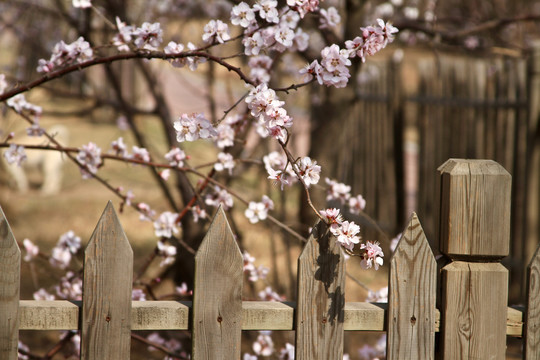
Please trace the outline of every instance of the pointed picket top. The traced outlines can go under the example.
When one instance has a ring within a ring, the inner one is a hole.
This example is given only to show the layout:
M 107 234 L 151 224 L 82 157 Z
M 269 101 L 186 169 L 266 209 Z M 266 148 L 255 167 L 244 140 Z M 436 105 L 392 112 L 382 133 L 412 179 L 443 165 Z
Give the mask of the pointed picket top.
M 218 360 L 239 359 L 241 355 L 242 290 L 243 286 L 243 257 L 228 222 L 224 211 L 220 205 L 207 233 L 200 246 L 195 257 L 195 274 L 193 304 L 192 351 L 193 359 L 214 359 Z
M 527 270 L 527 308 L 525 317 L 524 332 L 525 341 L 524 352 L 524 360 L 540 360 L 540 246 L 539 246 L 529 264 Z
M 19 311 L 20 279 L 20 269 L 21 253 L 3 211 L 0 206 L 0 359 L 15 360 L 18 358 L 18 351 Z
M 131 307 L 133 268 L 133 252 L 111 202 L 109 201 L 94 231 L 86 248 L 84 262 L 83 297 L 81 349 L 81 359 L 129 359 L 130 355 L 131 321 Z
M 296 359 L 300 360 L 313 359 L 339 359 L 343 358 L 345 287 L 345 261 L 342 249 L 323 221 L 319 221 L 314 227 L 311 235 L 298 260 L 298 293 L 296 319 L 297 328 L 296 333 Z
M 409 223 L 403 232 L 390 263 L 387 348 L 388 359 L 434 359 L 435 332 L 435 312 L 437 267 L 435 259 L 416 214 L 413 213 Z

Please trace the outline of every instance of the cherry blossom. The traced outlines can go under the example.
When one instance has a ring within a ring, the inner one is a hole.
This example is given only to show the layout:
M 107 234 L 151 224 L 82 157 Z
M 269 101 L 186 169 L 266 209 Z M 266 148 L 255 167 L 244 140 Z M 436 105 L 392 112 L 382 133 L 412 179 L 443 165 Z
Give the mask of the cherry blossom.
M 245 212 L 245 216 L 248 218 L 251 223 L 256 223 L 260 220 L 266 219 L 268 215 L 268 210 L 272 210 L 274 208 L 274 204 L 272 200 L 264 194 L 261 202 L 250 202 Z
M 193 220 L 196 224 L 200 219 L 204 219 L 208 217 L 207 216 L 206 211 L 199 206 L 200 205 L 196 205 L 191 208 L 191 212 L 193 216 Z
M 362 268 L 367 269 L 371 268 L 373 266 L 377 271 L 379 267 L 383 265 L 383 258 L 384 254 L 378 242 L 367 241 L 365 244 L 361 244 L 360 248 L 365 250 L 364 256 L 363 254 L 363 259 L 360 264 Z
M 182 167 L 184 166 L 184 162 L 187 158 L 185 152 L 181 149 L 177 147 L 173 147 L 168 153 L 164 155 L 165 159 L 168 161 L 169 165 L 181 168 Z
M 187 59 L 188 66 L 190 70 L 195 71 L 197 68 L 199 64 L 204 63 L 206 62 L 206 58 L 197 56 L 189 56 Z M 187 47 L 189 51 L 194 51 L 198 50 L 196 46 L 192 43 L 188 41 Z
M 266 331 L 261 331 L 257 338 L 257 340 L 253 343 L 252 348 L 255 353 L 260 356 L 269 356 L 273 354 L 275 350 L 274 349 L 274 345 L 271 337 L 270 336 L 271 333 Z
M 33 293 L 33 296 L 34 300 L 43 300 L 48 301 L 55 300 L 55 298 L 54 294 L 51 294 L 44 289 L 45 288 L 40 288 L 39 290 Z
M 234 25 L 238 25 L 242 27 L 247 28 L 255 19 L 255 14 L 253 10 L 244 2 L 242 2 L 232 8 L 231 13 L 231 23 Z
M 67 65 L 74 63 L 80 63 L 93 59 L 93 51 L 89 44 L 83 37 L 79 37 L 76 41 L 70 44 L 66 44 L 64 41 L 61 41 L 54 46 L 52 54 L 49 60 L 40 59 L 38 62 L 37 72 L 51 72 L 55 67 Z
M 82 278 L 71 271 L 68 271 L 65 276 L 60 279 L 60 284 L 55 286 L 54 288 L 58 297 L 63 299 L 72 300 L 82 300 Z
M 143 289 L 135 288 L 133 289 L 132 290 L 132 300 L 137 301 L 146 301 L 146 294 L 145 294 Z
M 163 31 L 161 30 L 160 23 L 154 23 L 144 22 L 140 27 L 134 30 L 132 35 L 134 38 L 134 44 L 138 49 L 153 50 L 157 50 L 159 46 L 163 41 L 162 36 Z
M 160 241 L 157 242 L 158 254 L 159 256 L 163 257 L 163 258 L 160 263 L 160 267 L 161 267 L 172 264 L 175 260 L 177 252 L 176 246 L 168 245 Z
M 267 301 L 282 301 L 285 299 L 284 298 L 274 291 L 272 289 L 270 286 L 266 286 L 264 290 L 260 291 L 258 294 L 260 300 Z
M 18 94 L 11 98 L 6 101 L 6 104 L 18 113 L 22 113 L 28 111 L 32 115 L 39 117 L 42 112 L 42 107 L 34 105 L 26 101 L 24 94 Z
M 275 33 L 274 38 L 278 44 L 282 45 L 282 46 L 275 48 L 279 51 L 282 52 L 293 45 L 293 41 L 295 37 L 295 34 L 293 30 L 286 26 L 280 26 L 276 32 Z
M 119 137 L 118 139 L 111 142 L 111 147 L 114 154 L 121 157 L 127 157 L 128 153 L 126 145 L 124 144 L 123 137 Z
M 354 245 L 360 243 L 360 237 L 357 235 L 360 231 L 360 227 L 353 222 L 344 221 L 339 224 L 331 224 L 330 230 L 334 236 L 336 236 L 338 243 L 345 248 L 351 251 L 353 250 Z
M 258 0 L 253 6 L 253 10 L 258 12 L 259 16 L 263 19 L 270 23 L 278 23 L 279 21 L 278 13 L 277 8 L 278 2 L 275 0 Z
M 341 22 L 341 18 L 336 8 L 334 7 L 330 7 L 327 9 L 321 9 L 320 12 L 321 17 L 320 18 L 320 23 L 319 27 L 320 29 L 331 28 L 335 27 Z
M 39 253 L 39 247 L 30 240 L 28 239 L 24 239 L 23 241 L 23 245 L 26 251 L 26 254 L 24 258 L 24 261 L 28 262 L 35 258 Z
M 253 55 L 259 55 L 261 48 L 265 45 L 264 40 L 264 38 L 262 37 L 260 32 L 255 32 L 252 36 L 243 38 L 242 42 L 245 48 L 244 53 L 244 54 L 248 56 Z
M 161 213 L 157 220 L 153 223 L 155 231 L 155 236 L 160 237 L 169 238 L 173 236 L 173 233 L 177 235 L 179 231 L 177 225 L 178 214 L 166 211 Z
M 326 178 L 325 181 L 329 186 L 327 190 L 327 194 L 326 199 L 328 201 L 332 201 L 336 200 L 343 204 L 350 198 L 350 194 L 351 188 L 350 186 L 343 183 L 340 183 L 332 179 Z
M 303 18 L 307 13 L 312 12 L 318 9 L 319 4 L 319 0 L 287 0 L 287 5 L 288 5 L 299 13 L 300 17 Z
M 234 202 L 232 196 L 224 189 L 218 188 L 220 187 L 215 187 L 215 192 L 208 194 L 205 198 L 205 202 L 207 205 L 217 207 L 221 205 L 224 210 L 228 210 L 233 206 Z
M 388 287 L 386 286 L 377 291 L 368 291 L 368 295 L 366 299 L 367 302 L 388 302 Z
M 202 113 L 195 114 L 182 114 L 179 119 L 174 122 L 174 128 L 176 131 L 178 142 L 193 141 L 200 139 L 211 138 L 217 135 L 217 131 L 212 125 L 210 121 L 206 119 Z
M 358 195 L 355 197 L 350 197 L 348 200 L 348 204 L 351 214 L 359 215 L 365 208 L 366 206 L 366 200 L 364 199 L 362 195 Z
M 328 224 L 339 224 L 343 222 L 343 218 L 341 214 L 340 215 L 340 210 L 335 208 L 327 208 L 329 209 L 321 210 L 319 211 L 320 215 L 324 217 Z
M 142 221 L 152 221 L 152 219 L 155 215 L 155 211 L 151 209 L 149 205 L 141 202 L 137 204 L 137 210 L 138 208 L 140 214 L 139 219 Z
M 82 166 L 80 170 L 83 178 L 87 179 L 92 177 L 92 174 L 96 174 L 99 166 L 102 164 L 101 155 L 101 150 L 95 143 L 91 142 L 86 145 L 83 145 L 82 148 L 77 155 L 76 158 L 80 165 Z
M 217 156 L 218 160 L 214 165 L 214 169 L 217 171 L 222 171 L 226 169 L 227 169 L 230 175 L 232 174 L 232 169 L 234 168 L 235 164 L 233 157 L 230 153 L 219 152 Z
M 182 296 L 189 295 L 193 292 L 189 290 L 187 284 L 184 282 L 182 282 L 180 286 L 175 287 L 175 292 L 180 295 Z
M 216 129 L 217 135 L 215 139 L 216 146 L 221 149 L 223 149 L 234 145 L 235 132 L 231 125 L 227 123 L 220 123 Z
M 179 54 L 183 52 L 184 50 L 184 46 L 183 44 L 179 44 L 173 41 L 170 41 L 164 49 L 165 54 Z M 183 58 L 169 59 L 173 67 L 177 67 L 180 68 L 185 66 L 188 62 L 188 58 L 184 57 Z
M 8 84 L 6 80 L 5 79 L 5 74 L 0 74 L 0 95 L 4 93 L 8 86 Z
M 282 348 L 279 354 L 279 359 L 282 360 L 294 360 L 295 356 L 295 346 L 289 343 L 285 343 L 285 348 Z
M 14 144 L 10 144 L 10 147 L 4 152 L 4 156 L 6 160 L 9 164 L 13 164 L 15 163 L 19 166 L 21 166 L 23 161 L 25 161 L 27 157 L 24 147 L 19 145 Z
M 31 126 L 26 129 L 26 132 L 28 136 L 33 137 L 31 136 L 39 137 L 43 135 L 45 131 L 39 124 L 38 122 L 34 122 Z
M 134 160 L 146 162 L 150 162 L 150 155 L 147 149 L 138 147 L 139 146 L 132 146 L 132 155 L 129 157 Z
M 72 3 L 73 7 L 78 8 L 88 8 L 92 7 L 92 5 L 91 0 L 72 0 Z
M 312 160 L 312 159 L 308 157 L 302 157 L 295 165 L 296 168 L 305 185 L 308 187 L 313 184 L 317 184 L 320 178 L 321 167 L 315 163 L 317 162 Z
M 125 23 L 121 21 L 119 17 L 116 17 L 116 25 L 119 32 L 113 37 L 112 42 L 113 45 L 116 46 L 119 51 L 129 51 L 130 49 L 128 45 L 132 40 L 135 35 L 135 27 L 130 25 L 128 27 Z
M 229 33 L 228 25 L 220 20 L 210 20 L 204 27 L 204 33 L 202 37 L 203 41 L 207 43 L 212 43 L 216 41 L 219 43 L 223 43 L 231 38 Z
M 258 360 L 258 357 L 255 355 L 254 355 L 248 353 L 244 353 L 242 360 Z

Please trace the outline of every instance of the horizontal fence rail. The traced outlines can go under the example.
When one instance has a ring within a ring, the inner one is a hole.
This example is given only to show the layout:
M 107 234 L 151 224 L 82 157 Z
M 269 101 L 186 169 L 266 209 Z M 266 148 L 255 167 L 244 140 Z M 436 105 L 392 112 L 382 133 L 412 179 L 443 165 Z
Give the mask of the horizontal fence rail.
M 44 301 L 20 300 L 20 251 L 4 214 L 0 208 L 0 359 L 17 359 L 18 330 L 81 330 L 81 359 L 130 359 L 131 332 L 137 330 L 189 330 L 192 335 L 192 359 L 240 359 L 242 330 L 294 330 L 296 339 L 296 359 L 342 359 L 344 331 L 387 331 L 387 359 L 434 359 L 436 355 L 442 359 L 505 358 L 506 336 L 523 337 L 526 359 L 540 359 L 540 250 L 529 264 L 529 300 L 525 309 L 507 307 L 508 271 L 499 262 L 508 255 L 511 176 L 494 161 L 450 159 L 439 168 L 439 246 L 449 263 L 439 270 L 419 219 L 413 214 L 390 261 L 388 303 L 345 302 L 344 278 L 346 265 L 342 250 L 323 222 L 317 223 L 298 260 L 298 302 L 242 301 L 243 260 L 223 210 L 218 210 L 195 257 L 195 278 L 192 302 L 172 301 L 132 301 L 133 252 L 112 205 L 108 203 L 85 249 L 82 301 Z

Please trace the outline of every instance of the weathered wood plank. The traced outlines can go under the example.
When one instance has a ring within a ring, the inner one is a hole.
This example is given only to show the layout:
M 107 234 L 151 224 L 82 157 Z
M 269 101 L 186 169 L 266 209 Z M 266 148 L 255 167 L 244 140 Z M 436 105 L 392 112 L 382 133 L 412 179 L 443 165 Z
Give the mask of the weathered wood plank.
M 435 259 L 417 216 L 413 214 L 407 227 L 403 232 L 399 243 L 390 262 L 387 352 L 388 359 L 433 359 L 435 354 L 435 332 L 434 323 L 436 304 L 437 278 L 437 267 Z
M 345 316 L 344 310 L 345 304 L 344 288 L 345 284 L 345 265 L 343 252 L 325 223 L 319 221 L 314 227 L 311 235 L 298 260 L 298 297 L 296 319 L 296 360 L 341 359 L 343 355 L 344 324 Z
M 110 201 L 106 207 L 92 235 L 85 251 L 84 264 L 82 321 L 81 350 L 81 359 L 86 360 L 121 360 L 130 358 L 131 324 L 131 305 L 133 269 L 133 252 Z
M 504 359 L 506 347 L 507 315 L 508 317 L 507 302 L 508 270 L 498 263 L 477 263 L 456 261 L 447 265 L 442 269 L 443 297 L 441 312 L 442 322 L 442 342 L 444 359 Z
M 0 206 L 0 359 L 15 360 L 18 358 L 19 303 L 20 289 L 20 266 L 21 254 L 5 215 Z
M 524 330 L 525 339 L 524 350 L 525 360 L 540 360 L 540 247 L 539 247 L 530 262 L 527 269 L 527 303 Z
M 21 300 L 19 306 L 20 330 L 77 330 L 81 328 L 78 320 L 82 302 L 61 300 L 49 301 Z M 190 330 L 189 318 L 192 311 L 192 301 L 132 301 L 131 330 Z M 242 305 L 242 330 L 295 330 L 294 318 L 296 303 L 288 302 L 244 301 Z M 344 331 L 386 331 L 387 303 L 345 302 Z M 521 337 L 523 325 L 524 308 L 514 307 L 508 307 L 507 312 L 506 336 Z M 439 332 L 440 314 L 436 308 L 434 323 L 435 332 Z
M 195 259 L 195 276 L 193 301 L 192 352 L 193 359 L 213 359 L 218 360 L 239 359 L 240 355 L 242 316 L 242 306 L 243 258 L 222 208 L 220 206 L 207 233 L 197 252 Z

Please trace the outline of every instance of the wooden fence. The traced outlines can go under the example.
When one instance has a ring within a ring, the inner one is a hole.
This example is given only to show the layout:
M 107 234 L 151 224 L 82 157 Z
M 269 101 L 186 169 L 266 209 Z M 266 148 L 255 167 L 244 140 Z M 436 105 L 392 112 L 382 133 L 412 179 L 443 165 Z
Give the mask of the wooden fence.
M 81 359 L 129 359 L 131 330 L 189 330 L 192 334 L 192 359 L 240 359 L 241 330 L 294 330 L 296 337 L 296 359 L 342 359 L 344 331 L 387 331 L 387 359 L 493 359 L 505 359 L 506 336 L 523 337 L 526 359 L 540 359 L 540 254 L 538 250 L 529 266 L 529 287 L 527 311 L 507 307 L 508 271 L 499 261 L 509 254 L 511 176 L 498 163 L 487 160 L 464 160 L 450 159 L 439 168 L 439 228 L 440 250 L 448 261 L 440 271 L 417 216 L 413 214 L 390 262 L 388 304 L 344 301 L 345 265 L 343 252 L 323 222 L 316 225 L 298 260 L 298 294 L 296 303 L 256 301 L 242 301 L 243 259 L 223 210 L 219 209 L 196 255 L 195 277 L 193 302 L 165 301 L 132 301 L 133 251 L 109 201 L 84 252 L 83 301 L 32 301 L 19 299 L 20 279 L 20 251 L 4 215 L 0 211 L 0 359 L 17 359 L 18 330 L 81 330 Z

